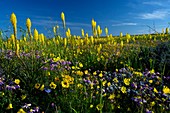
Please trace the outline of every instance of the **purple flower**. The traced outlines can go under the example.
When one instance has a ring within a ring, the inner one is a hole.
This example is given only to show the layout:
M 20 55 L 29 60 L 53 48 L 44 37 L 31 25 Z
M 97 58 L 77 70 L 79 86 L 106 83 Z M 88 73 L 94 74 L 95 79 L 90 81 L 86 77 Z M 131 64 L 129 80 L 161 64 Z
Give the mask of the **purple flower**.
M 4 84 L 4 82 L 2 81 L 0 81 L 0 86 Z
M 20 88 L 20 85 L 15 85 L 16 90 L 17 89 Z
M 51 91 L 51 89 L 45 88 L 45 92 L 50 93 Z
M 35 112 L 39 112 L 39 107 L 36 107 L 34 108 Z

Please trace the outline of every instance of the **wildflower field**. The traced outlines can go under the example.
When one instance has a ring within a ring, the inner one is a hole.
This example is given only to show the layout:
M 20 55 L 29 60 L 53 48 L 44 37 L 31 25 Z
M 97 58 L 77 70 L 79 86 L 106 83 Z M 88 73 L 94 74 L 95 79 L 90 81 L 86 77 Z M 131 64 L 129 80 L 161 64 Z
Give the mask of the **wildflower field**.
M 82 30 L 82 36 L 76 36 L 71 34 L 71 30 L 67 26 L 64 14 L 62 11 L 61 16 L 63 26 L 54 25 L 53 31 L 55 36 L 51 37 L 47 37 L 45 36 L 37 30 L 31 28 L 31 21 L 28 17 L 26 21 L 26 30 L 21 37 L 17 37 L 17 17 L 13 12 L 11 15 L 11 21 L 13 28 L 13 32 L 10 37 L 4 37 L 3 31 L 0 31 L 0 113 L 71 113 L 120 113 L 170 113 L 170 36 L 168 28 L 160 34 L 153 34 L 133 35 L 120 33 L 120 36 L 112 36 L 107 28 L 102 30 L 93 18 L 92 21 L 92 36 L 90 36 Z M 59 34 L 59 28 L 65 33 L 65 37 L 61 37 Z M 102 32 L 105 32 L 105 36 L 101 36 Z

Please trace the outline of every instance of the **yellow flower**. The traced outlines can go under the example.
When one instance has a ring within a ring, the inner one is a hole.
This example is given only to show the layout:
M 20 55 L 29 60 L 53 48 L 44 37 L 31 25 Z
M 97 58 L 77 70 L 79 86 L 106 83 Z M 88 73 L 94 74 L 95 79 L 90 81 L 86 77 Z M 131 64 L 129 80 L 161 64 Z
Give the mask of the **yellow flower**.
M 99 111 L 102 110 L 103 106 L 102 104 L 98 104 L 96 107 L 98 111 L 99 109 Z
M 61 82 L 62 87 L 65 88 L 69 88 L 69 82 L 66 80 L 65 80 Z
M 163 86 L 163 93 L 166 94 L 170 94 L 170 90 L 167 86 Z
M 118 79 L 116 78 L 115 78 L 112 80 L 116 83 L 118 83 Z
M 11 103 L 10 103 L 7 108 L 8 109 L 12 109 L 13 107 Z
M 64 29 L 65 27 L 65 16 L 63 12 L 61 14 L 61 20 L 62 18 Z
M 150 72 L 151 74 L 155 73 L 155 70 L 153 68 Z
M 47 76 L 50 76 L 51 75 L 49 71 L 47 72 Z
M 22 95 L 21 98 L 23 101 L 27 96 L 26 95 Z
M 75 68 L 75 66 L 70 67 L 74 70 Z
M 101 73 L 100 72 L 99 77 L 103 77 L 103 74 Z
M 51 82 L 50 85 L 51 89 L 55 89 L 57 85 L 53 82 Z
M 124 80 L 124 84 L 128 86 L 130 83 L 130 79 L 126 78 Z
M 100 93 L 98 92 L 97 90 L 96 94 Z
M 153 80 L 149 80 L 149 83 L 152 84 L 153 82 Z
M 153 91 L 156 93 L 158 93 L 157 89 L 155 87 Z
M 77 84 L 78 89 L 79 88 L 82 88 L 84 86 L 81 84 Z
M 14 84 L 15 82 L 18 86 L 20 82 L 20 80 L 19 79 L 15 79 Z
M 0 92 L 0 97 L 4 96 L 6 94 L 4 92 Z
M 150 106 L 154 106 L 155 104 L 154 100 L 153 102 L 150 103 Z
M 88 74 L 88 70 L 85 70 L 84 73 L 87 74 Z
M 73 79 L 72 77 L 68 75 L 64 75 L 63 77 L 63 81 L 65 81 L 65 80 L 69 82 L 74 81 L 74 77 Z
M 40 85 L 39 83 L 36 83 L 34 87 L 37 89 L 41 86 Z
M 94 76 L 98 74 L 97 73 L 96 71 L 94 72 L 93 73 Z
M 13 26 L 16 27 L 17 21 L 16 15 L 13 13 L 12 12 L 10 20 Z
M 91 103 L 90 108 L 93 108 L 93 105 Z
M 69 82 L 69 84 L 74 84 L 74 78 L 72 76 Z
M 17 113 L 26 113 L 21 107 Z
M 82 28 L 81 33 L 82 31 L 82 37 L 84 37 L 84 30 Z
M 45 90 L 44 89 L 44 84 L 42 84 L 42 86 L 40 88 L 41 91 Z
M 83 72 L 81 71 L 77 71 L 76 74 L 80 76 L 83 76 Z
M 126 93 L 126 87 L 122 86 L 124 87 L 121 87 L 121 89 L 122 93 Z
M 28 18 L 27 17 L 26 24 L 26 25 L 29 31 L 31 28 L 31 20 Z
M 82 68 L 83 66 L 83 64 L 81 63 L 79 63 L 79 67 Z
M 53 58 L 53 61 L 56 62 L 60 60 L 60 57 L 56 57 L 58 58 Z
M 38 35 L 39 37 L 37 29 L 34 29 L 34 40 L 37 41 L 38 41 Z
M 103 96 L 104 97 L 108 94 L 104 93 Z
M 109 81 L 107 84 L 108 87 L 112 85 L 111 84 Z
M 115 94 L 114 93 L 112 94 L 107 98 L 111 100 L 115 98 Z
M 105 86 L 107 82 L 106 80 L 102 82 L 102 85 Z

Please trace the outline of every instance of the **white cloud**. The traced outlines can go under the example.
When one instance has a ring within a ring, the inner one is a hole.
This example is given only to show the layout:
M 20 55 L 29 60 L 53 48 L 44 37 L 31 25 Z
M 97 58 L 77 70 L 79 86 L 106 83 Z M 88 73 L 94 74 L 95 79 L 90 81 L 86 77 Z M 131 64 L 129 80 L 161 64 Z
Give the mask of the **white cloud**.
M 118 24 L 114 24 L 111 26 L 135 26 L 139 24 L 136 23 L 122 23 Z
M 150 5 L 155 5 L 162 6 L 163 5 L 162 2 L 154 1 L 146 1 L 148 2 L 144 2 L 141 4 Z
M 43 20 L 39 19 L 41 20 L 36 19 L 35 21 L 34 19 L 32 23 L 35 25 L 42 26 L 51 27 L 57 25 L 62 26 L 62 21 L 48 20 Z M 70 22 L 66 22 L 66 26 L 71 27 L 80 27 L 78 28 L 87 27 L 91 27 L 91 25 L 90 24 L 82 23 Z
M 169 14 L 168 10 L 155 10 L 157 11 L 153 11 L 152 13 L 144 13 L 139 15 L 139 18 L 144 19 L 165 19 L 170 13 Z

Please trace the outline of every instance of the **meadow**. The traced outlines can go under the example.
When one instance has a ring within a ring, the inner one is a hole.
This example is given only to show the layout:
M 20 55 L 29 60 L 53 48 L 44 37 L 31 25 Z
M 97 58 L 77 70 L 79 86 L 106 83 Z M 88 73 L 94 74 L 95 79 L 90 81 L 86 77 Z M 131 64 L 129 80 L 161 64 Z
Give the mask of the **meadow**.
M 27 31 L 23 33 L 22 37 L 17 37 L 17 17 L 13 12 L 10 19 L 13 27 L 13 32 L 10 37 L 5 37 L 2 30 L 0 33 L 0 112 L 3 113 L 95 113 L 145 113 L 170 113 L 170 36 L 168 27 L 167 29 L 161 33 L 153 34 L 133 35 L 120 33 L 120 36 L 114 36 L 108 33 L 109 31 L 106 27 L 103 31 L 98 24 L 97 26 L 95 19 L 92 19 L 92 36 L 90 36 L 82 30 L 82 36 L 71 35 L 71 30 L 65 25 L 67 25 L 63 11 L 60 16 L 64 26 L 54 25 L 53 31 L 54 35 L 53 37 L 47 37 L 36 29 L 32 29 L 31 20 L 28 18 L 26 22 Z M 65 34 L 65 37 L 60 36 L 59 29 L 62 29 Z M 102 32 L 104 32 L 106 36 L 101 36 Z

